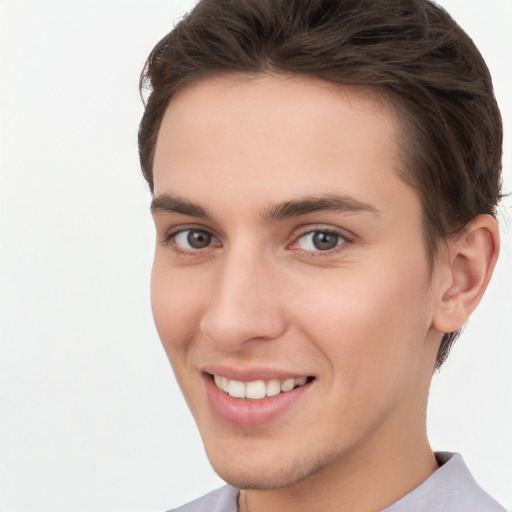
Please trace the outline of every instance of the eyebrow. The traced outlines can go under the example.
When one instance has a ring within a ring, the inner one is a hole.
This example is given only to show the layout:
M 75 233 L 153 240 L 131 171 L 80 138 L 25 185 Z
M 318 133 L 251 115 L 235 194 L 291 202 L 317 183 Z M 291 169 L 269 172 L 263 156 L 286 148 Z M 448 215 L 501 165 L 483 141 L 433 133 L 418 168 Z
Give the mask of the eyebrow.
M 323 211 L 356 213 L 361 212 L 368 212 L 379 217 L 380 213 L 374 206 L 349 196 L 342 196 L 331 194 L 317 197 L 307 197 L 278 204 L 273 205 L 266 209 L 263 217 L 266 221 L 271 223 L 290 218 Z
M 379 217 L 380 213 L 374 206 L 349 196 L 330 195 L 313 196 L 287 201 L 269 206 L 264 211 L 262 216 L 265 221 L 269 223 L 273 223 L 290 218 L 297 217 L 317 212 L 325 211 L 354 213 L 363 212 L 368 212 Z M 177 213 L 205 219 L 211 219 L 214 217 L 209 212 L 200 205 L 172 194 L 163 194 L 153 198 L 151 205 L 151 213 Z
M 163 194 L 156 197 L 152 200 L 150 209 L 152 214 L 157 213 L 178 213 L 191 216 L 207 219 L 209 219 L 213 217 L 200 205 L 174 195 L 168 194 Z

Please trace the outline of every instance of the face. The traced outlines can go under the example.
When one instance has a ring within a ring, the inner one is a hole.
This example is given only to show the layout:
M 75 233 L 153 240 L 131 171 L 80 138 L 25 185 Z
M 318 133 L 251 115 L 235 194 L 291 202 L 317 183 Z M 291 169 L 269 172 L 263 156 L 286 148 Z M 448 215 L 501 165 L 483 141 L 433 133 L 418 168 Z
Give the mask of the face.
M 424 407 L 440 335 L 432 326 L 437 301 L 435 273 L 431 276 L 421 229 L 421 209 L 417 194 L 399 178 L 397 123 L 391 111 L 361 91 L 300 76 L 263 76 L 256 78 L 232 77 L 207 80 L 184 88 L 171 101 L 161 126 L 155 154 L 153 211 L 157 236 L 152 282 L 152 303 L 157 329 L 179 383 L 201 433 L 209 459 L 222 478 L 240 488 L 274 489 L 347 468 L 355 461 L 385 458 L 394 450 L 404 450 L 408 440 L 424 431 Z

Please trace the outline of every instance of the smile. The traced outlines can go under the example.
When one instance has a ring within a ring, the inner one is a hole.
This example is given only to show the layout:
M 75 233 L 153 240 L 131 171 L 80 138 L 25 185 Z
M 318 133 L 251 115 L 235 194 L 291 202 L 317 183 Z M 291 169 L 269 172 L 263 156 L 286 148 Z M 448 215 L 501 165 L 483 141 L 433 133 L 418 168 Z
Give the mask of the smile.
M 217 387 L 232 397 L 236 398 L 252 400 L 258 400 L 267 397 L 275 396 L 281 393 L 285 393 L 301 386 L 305 385 L 308 381 L 308 377 L 288 378 L 283 380 L 275 379 L 271 379 L 267 381 L 261 380 L 257 380 L 249 382 L 245 382 L 229 379 L 223 376 L 213 375 L 214 382 Z
M 292 376 L 281 371 L 262 368 L 239 370 L 231 368 L 209 368 L 209 372 L 203 372 L 206 394 L 213 414 L 223 422 L 240 427 L 254 428 L 269 424 L 297 409 L 297 404 L 302 403 L 311 395 L 311 390 L 316 378 L 312 376 Z M 226 377 L 227 373 L 231 378 Z

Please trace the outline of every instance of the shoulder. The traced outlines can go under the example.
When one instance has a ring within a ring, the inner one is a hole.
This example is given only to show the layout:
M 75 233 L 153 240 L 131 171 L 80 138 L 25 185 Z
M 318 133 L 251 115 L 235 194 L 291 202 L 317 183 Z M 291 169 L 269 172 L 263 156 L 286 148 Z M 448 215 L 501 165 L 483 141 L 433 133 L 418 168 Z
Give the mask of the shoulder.
M 454 512 L 506 512 L 504 508 L 483 490 L 474 479 L 460 455 L 446 452 L 439 452 L 435 454 L 441 467 L 417 488 L 388 508 L 383 512 L 443 512 L 447 511 Z
M 171 512 L 238 512 L 238 500 L 239 490 L 229 486 L 224 486 L 203 496 L 189 503 L 175 509 L 168 511 Z

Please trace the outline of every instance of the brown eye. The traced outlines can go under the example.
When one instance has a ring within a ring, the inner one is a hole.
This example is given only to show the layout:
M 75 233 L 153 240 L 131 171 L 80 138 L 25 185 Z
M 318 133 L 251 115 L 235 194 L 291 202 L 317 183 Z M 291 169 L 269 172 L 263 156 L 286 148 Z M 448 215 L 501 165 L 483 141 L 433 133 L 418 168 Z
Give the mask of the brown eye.
M 187 237 L 187 241 L 190 246 L 195 249 L 199 249 L 209 246 L 212 238 L 211 234 L 204 231 L 199 231 L 189 230 Z
M 174 241 L 177 246 L 184 250 L 198 250 L 203 249 L 211 245 L 213 238 L 212 234 L 206 231 L 194 229 L 188 229 L 180 232 L 174 235 Z
M 327 231 L 312 231 L 301 236 L 298 241 L 297 244 L 299 248 L 305 251 L 311 251 L 315 252 L 322 251 L 327 251 L 333 249 L 344 242 L 346 240 L 339 233 Z

